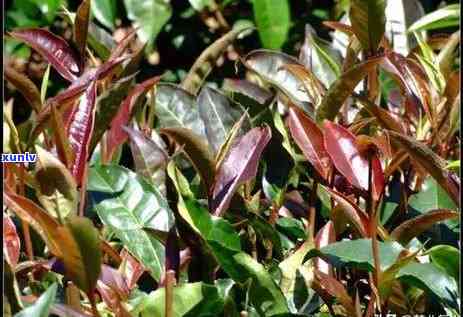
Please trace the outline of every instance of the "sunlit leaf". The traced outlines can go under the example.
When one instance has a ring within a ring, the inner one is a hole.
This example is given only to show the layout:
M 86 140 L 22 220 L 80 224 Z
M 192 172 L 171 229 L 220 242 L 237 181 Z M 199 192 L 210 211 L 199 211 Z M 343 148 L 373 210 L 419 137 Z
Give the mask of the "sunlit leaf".
M 141 262 L 155 279 L 159 281 L 164 270 L 164 247 L 148 230 L 153 230 L 167 233 L 173 225 L 173 216 L 166 200 L 153 186 L 138 178 L 131 172 L 116 166 L 97 166 L 90 169 L 89 190 L 93 190 L 99 187 L 103 189 L 118 189 L 123 191 L 117 197 L 104 200 L 96 205 L 95 208 L 102 222 L 110 228 L 123 243 L 129 252 Z M 125 182 L 121 182 L 121 177 L 112 178 L 113 171 L 126 174 Z M 92 173 L 98 185 L 94 185 L 91 181 Z
M 178 127 L 192 129 L 197 135 L 206 136 L 205 131 L 204 124 L 200 117 L 199 110 L 194 96 L 181 88 L 170 84 L 161 84 L 156 87 L 156 104 L 155 109 L 156 115 L 159 121 L 160 127 L 165 128 L 169 128 Z
M 91 7 L 91 12 L 100 23 L 112 30 L 115 26 L 116 13 L 117 9 L 116 3 L 110 0 L 93 0 Z
M 289 112 L 288 123 L 290 130 L 292 136 L 305 156 L 323 178 L 327 180 L 331 165 L 331 160 L 325 148 L 323 136 L 323 133 L 313 121 L 301 111 L 295 108 L 290 108 Z
M 324 135 L 325 147 L 336 169 L 354 186 L 360 189 L 369 190 L 369 162 L 364 153 L 361 153 L 355 136 L 349 131 L 341 126 L 325 120 L 324 128 Z M 384 175 L 377 155 L 373 154 L 371 158 L 371 173 L 372 185 L 371 189 L 374 200 L 378 200 L 383 190 L 384 184 Z
M 84 94 L 80 99 L 78 104 L 74 108 L 69 117 L 69 122 L 66 126 L 66 131 L 75 154 L 74 161 L 71 168 L 71 172 L 79 186 L 82 182 L 86 163 L 89 156 L 89 144 L 91 140 L 94 125 L 95 111 L 96 93 L 97 87 L 96 82 L 93 82 L 87 89 Z

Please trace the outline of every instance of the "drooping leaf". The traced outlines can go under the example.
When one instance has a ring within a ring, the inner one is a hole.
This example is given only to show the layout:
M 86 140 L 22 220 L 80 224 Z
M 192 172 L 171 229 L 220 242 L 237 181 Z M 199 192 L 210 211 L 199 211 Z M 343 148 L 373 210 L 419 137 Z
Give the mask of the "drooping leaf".
M 184 90 L 192 94 L 196 94 L 205 79 L 214 67 L 214 63 L 222 54 L 227 47 L 231 44 L 245 31 L 249 29 L 249 25 L 238 25 L 240 24 L 234 26 L 234 28 L 214 42 L 204 50 L 196 60 L 183 80 L 181 86 Z
M 293 107 L 289 109 L 288 125 L 292 136 L 305 156 L 323 178 L 327 180 L 331 165 L 331 160 L 325 148 L 323 136 L 323 133 L 313 121 L 301 111 Z
M 196 170 L 201 177 L 207 189 L 211 188 L 214 180 L 215 168 L 213 155 L 205 142 L 197 135 L 190 130 L 182 128 L 165 128 L 160 130 L 160 133 L 166 135 L 175 142 L 178 146 L 183 147 L 184 151 L 191 161 Z
M 76 183 L 73 177 L 67 168 L 55 157 L 51 153 L 36 145 L 37 157 L 37 163 L 35 167 L 35 178 L 37 181 L 37 197 L 41 203 L 49 213 L 55 217 L 57 217 L 61 220 L 65 218 L 69 215 L 76 214 L 77 210 L 78 196 Z
M 247 68 L 256 73 L 264 80 L 288 96 L 292 101 L 302 108 L 309 114 L 313 113 L 313 107 L 309 104 L 311 100 L 303 89 L 304 85 L 297 77 L 283 67 L 285 65 L 290 64 L 301 65 L 295 58 L 280 52 L 265 50 L 256 50 L 251 52 L 244 57 L 244 64 Z
M 116 3 L 110 0 L 92 0 L 91 11 L 95 18 L 102 24 L 106 27 L 112 30 L 114 29 L 115 25 L 116 14 L 117 8 Z
M 282 66 L 299 78 L 304 85 L 305 90 L 310 97 L 313 103 L 316 107 L 320 104 L 324 94 L 325 94 L 326 90 L 323 84 L 317 78 L 313 73 L 301 65 L 289 64 Z
M 12 268 L 14 269 L 18 262 L 20 254 L 21 244 L 15 225 L 10 216 L 3 212 L 3 254 L 5 259 Z
M 323 187 L 330 196 L 336 201 L 348 220 L 353 224 L 362 237 L 366 237 L 369 235 L 368 224 L 370 220 L 367 214 L 358 206 L 342 194 L 326 187 Z
M 156 139 L 149 138 L 139 131 L 127 127 L 123 127 L 124 131 L 128 134 L 130 141 L 130 146 L 135 165 L 136 172 L 143 176 L 154 185 L 156 185 L 161 191 L 161 188 L 165 187 L 164 181 L 165 175 L 165 170 L 168 159 L 168 155 L 165 150 L 165 145 L 160 137 L 155 133 Z
M 459 20 L 460 4 L 451 4 L 430 13 L 421 18 L 410 26 L 408 30 L 410 32 L 414 32 L 424 30 L 430 30 L 455 26 L 459 26 Z
M 264 47 L 270 49 L 280 49 L 286 40 L 290 26 L 290 8 L 288 0 L 252 0 L 254 15 L 259 33 L 259 35 Z
M 447 274 L 451 276 L 457 281 L 459 280 L 459 268 L 460 250 L 456 248 L 449 245 L 436 245 L 425 252 L 427 253 L 430 257 L 432 263 L 437 266 L 444 270 Z
M 156 87 L 156 103 L 155 110 L 157 118 L 158 118 L 160 127 L 165 128 L 171 128 L 175 127 L 186 128 L 193 130 L 197 134 L 201 136 L 206 136 L 205 131 L 204 124 L 200 117 L 198 108 L 194 96 L 181 88 L 170 84 L 161 84 Z
M 404 267 L 398 272 L 397 277 L 404 282 L 404 279 L 407 283 L 433 293 L 442 301 L 447 305 L 455 309 L 459 308 L 456 300 L 458 297 L 458 289 L 457 282 L 446 274 L 447 273 L 431 263 L 418 263 L 411 263 Z
M 254 100 L 263 105 L 268 103 L 272 97 L 272 93 L 261 87 L 247 80 L 231 79 L 228 78 L 224 80 L 223 86 L 223 90 L 230 91 L 242 94 Z
M 62 258 L 65 269 L 65 275 L 70 279 L 83 291 L 89 294 L 94 290 L 100 273 L 102 258 L 100 244 L 100 239 L 97 231 L 90 219 L 76 216 L 71 216 L 66 221 L 64 225 L 59 227 L 57 233 L 60 238 L 59 244 L 63 252 Z
M 386 0 L 352 0 L 350 6 L 349 16 L 352 24 L 352 28 L 355 34 L 361 43 L 364 50 L 369 52 L 371 54 L 376 51 L 383 36 L 385 31 L 386 15 L 385 17 Z
M 106 160 L 109 161 L 118 146 L 124 143 L 127 139 L 127 133 L 121 128 L 128 124 L 132 114 L 132 111 L 140 97 L 141 98 L 159 81 L 160 77 L 156 76 L 136 85 L 131 91 L 121 104 L 110 125 L 110 129 L 107 133 L 106 138 L 106 146 L 107 156 Z
M 141 276 L 145 271 L 144 266 L 140 262 L 130 255 L 130 253 L 124 248 L 121 253 L 121 257 L 123 261 L 121 265 L 122 276 L 126 282 L 127 286 L 130 290 L 137 286 L 137 282 Z
M 87 38 L 89 27 L 90 18 L 91 0 L 83 0 L 79 6 L 76 13 L 76 17 L 74 23 L 74 40 L 76 44 L 77 48 L 82 60 L 84 59 L 86 51 Z
M 335 118 L 345 101 L 360 81 L 370 72 L 371 72 L 382 59 L 381 57 L 370 59 L 362 63 L 356 65 L 343 73 L 330 87 L 317 110 L 316 118 L 319 123 L 325 119 L 332 120 Z
M 95 208 L 102 222 L 110 228 L 122 242 L 129 252 L 143 264 L 155 280 L 159 281 L 164 269 L 164 246 L 147 230 L 153 230 L 167 233 L 173 225 L 173 216 L 166 200 L 153 186 L 138 178 L 131 172 L 116 166 L 96 166 L 90 169 L 90 181 L 94 175 L 96 185 L 89 181 L 89 190 L 100 188 L 110 190 L 122 188 L 122 193 L 114 198 L 107 199 L 97 204 Z M 119 177 L 112 177 L 113 173 L 126 173 L 124 184 Z
M 61 38 L 44 29 L 19 29 L 9 33 L 13 36 L 13 37 L 26 43 L 30 46 L 46 59 L 55 69 L 61 76 L 71 82 L 75 80 L 80 74 L 82 72 L 80 59 L 71 47 Z
M 439 184 L 449 195 L 458 207 L 460 200 L 459 193 L 460 187 L 459 181 L 455 175 L 445 169 L 446 163 L 445 161 L 425 145 L 420 142 L 415 140 L 410 137 L 392 131 L 388 131 L 391 137 L 391 141 L 395 142 L 405 150 L 413 160 L 427 171 Z
M 364 154 L 360 152 L 355 136 L 349 131 L 341 126 L 325 120 L 324 140 L 326 149 L 336 169 L 354 186 L 360 189 L 369 190 L 369 163 Z M 372 154 L 371 161 L 372 194 L 374 199 L 378 200 L 383 190 L 384 184 L 384 175 L 377 154 Z
M 435 224 L 441 221 L 445 220 L 459 218 L 459 213 L 448 210 L 434 210 L 426 213 L 401 223 L 401 224 L 392 231 L 391 236 L 394 239 L 405 245 L 411 240 L 432 227 Z
M 39 112 L 42 106 L 41 97 L 40 93 L 35 85 L 28 77 L 23 74 L 18 72 L 12 67 L 7 65 L 4 69 L 4 73 L 5 77 L 12 85 L 16 87 L 19 91 L 29 103 L 35 112 Z
M 172 9 L 170 4 L 160 0 L 124 0 L 124 5 L 127 12 L 127 17 L 133 22 L 133 26 L 137 29 L 137 34 L 142 42 L 147 43 L 151 46 L 159 33 L 170 18 L 172 14 Z
M 15 317 L 48 317 L 50 312 L 51 307 L 55 299 L 56 294 L 57 290 L 57 284 L 53 283 L 36 301 L 35 303 L 16 314 L 15 313 Z
M 263 128 L 254 128 L 244 135 L 232 148 L 222 163 L 218 168 L 214 183 L 210 205 L 215 215 L 221 215 L 226 211 L 233 196 L 239 185 L 255 177 L 257 170 L 259 159 L 265 147 L 271 139 L 271 131 L 269 127 Z
M 57 234 L 57 230 L 59 226 L 58 222 L 44 210 L 30 200 L 22 196 L 16 194 L 8 190 L 3 191 L 4 204 L 20 218 L 31 226 L 40 235 L 47 245 L 52 253 L 59 257 L 62 253 L 58 243 L 59 239 Z
M 96 82 L 92 82 L 69 116 L 69 122 L 66 126 L 66 131 L 75 154 L 74 161 L 71 168 L 71 172 L 75 179 L 78 186 L 80 186 L 82 182 L 86 163 L 89 156 L 89 146 L 94 126 L 96 94 L 97 87 Z
M 197 101 L 200 116 L 204 122 L 206 135 L 213 152 L 216 153 L 226 140 L 228 134 L 234 125 L 240 118 L 242 114 L 241 111 L 232 105 L 228 98 L 217 90 L 206 86 L 203 88 L 198 96 Z

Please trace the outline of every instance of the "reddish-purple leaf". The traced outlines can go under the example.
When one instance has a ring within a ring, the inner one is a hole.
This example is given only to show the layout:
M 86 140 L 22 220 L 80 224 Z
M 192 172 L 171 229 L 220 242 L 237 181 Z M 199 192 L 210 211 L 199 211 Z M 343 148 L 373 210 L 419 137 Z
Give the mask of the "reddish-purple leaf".
M 432 227 L 435 224 L 441 221 L 458 218 L 460 213 L 448 210 L 434 210 L 421 215 L 406 221 L 402 223 L 396 228 L 392 232 L 390 236 L 402 244 L 407 245 L 411 240 Z
M 330 244 L 336 242 L 336 235 L 335 230 L 334 223 L 330 220 L 319 230 L 315 238 L 315 245 L 317 249 L 321 249 L 321 248 Z M 315 259 L 315 268 L 321 272 L 331 276 L 333 275 L 332 266 L 319 257 Z
M 121 128 L 127 125 L 130 119 L 132 112 L 132 110 L 139 98 L 143 96 L 160 80 L 160 76 L 156 76 L 141 83 L 136 85 L 132 90 L 127 97 L 122 103 L 117 113 L 112 120 L 110 129 L 107 133 L 106 137 L 107 155 L 104 161 L 109 161 L 119 145 L 123 144 L 127 140 L 128 136 L 126 132 Z
M 226 211 L 235 192 L 241 184 L 255 177 L 262 152 L 271 138 L 271 130 L 268 126 L 254 128 L 239 139 L 234 145 L 219 167 L 215 178 L 210 205 L 212 210 L 216 216 L 221 216 Z
M 327 180 L 331 166 L 331 160 L 325 149 L 323 135 L 322 131 L 318 127 L 311 119 L 300 110 L 292 106 L 289 110 L 289 115 L 287 122 L 292 136 L 296 143 L 309 161 L 314 167 L 323 179 Z
M 4 70 L 4 74 L 6 79 L 14 86 L 18 89 L 18 90 L 24 97 L 29 103 L 35 112 L 39 112 L 42 105 L 40 92 L 36 86 L 28 77 L 21 73 L 20 73 L 10 66 L 6 66 Z
M 360 152 L 355 136 L 350 131 L 339 125 L 325 120 L 324 127 L 324 137 L 325 147 L 337 170 L 355 187 L 368 191 L 369 187 L 368 181 L 369 175 L 369 163 L 364 153 Z M 380 162 L 376 155 L 372 155 L 371 159 L 372 163 L 372 192 L 374 200 L 378 200 L 382 192 L 384 185 L 384 177 Z
M 137 282 L 141 276 L 145 271 L 144 266 L 137 260 L 129 254 L 125 248 L 121 252 L 121 257 L 123 261 L 121 265 L 123 269 L 122 274 L 126 282 L 129 289 L 131 290 L 135 287 Z
M 89 154 L 88 151 L 94 124 L 96 93 L 97 87 L 96 82 L 93 81 L 81 97 L 77 106 L 73 110 L 66 125 L 66 131 L 75 154 L 74 161 L 72 165 L 71 172 L 75 179 L 78 186 L 81 184 L 86 162 Z
M 59 74 L 69 81 L 73 81 L 78 77 L 82 70 L 80 66 L 81 62 L 79 57 L 73 49 L 68 44 L 65 40 L 44 29 L 34 28 L 28 28 L 26 29 L 20 29 L 10 32 L 11 36 L 26 43 L 30 46 L 46 59 L 56 70 Z
M 416 118 L 419 116 L 419 111 L 423 108 L 423 104 L 420 98 L 420 90 L 414 77 L 415 76 L 413 71 L 409 64 L 409 61 L 403 56 L 397 53 L 391 51 L 387 51 L 384 57 L 381 62 L 381 67 L 388 72 L 397 80 L 399 84 L 403 89 L 407 98 L 406 106 Z
M 18 263 L 20 252 L 21 243 L 14 223 L 8 215 L 4 211 L 3 216 L 3 250 L 5 258 L 10 266 L 14 269 Z

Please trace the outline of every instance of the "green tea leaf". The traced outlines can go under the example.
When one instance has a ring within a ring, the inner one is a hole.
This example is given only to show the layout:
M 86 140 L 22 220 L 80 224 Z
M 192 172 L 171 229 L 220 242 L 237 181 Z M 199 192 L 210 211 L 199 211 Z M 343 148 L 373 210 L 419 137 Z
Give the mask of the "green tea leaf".
M 253 0 L 253 10 L 260 37 L 264 47 L 271 49 L 279 49 L 285 43 L 291 23 L 289 2 L 286 0 Z

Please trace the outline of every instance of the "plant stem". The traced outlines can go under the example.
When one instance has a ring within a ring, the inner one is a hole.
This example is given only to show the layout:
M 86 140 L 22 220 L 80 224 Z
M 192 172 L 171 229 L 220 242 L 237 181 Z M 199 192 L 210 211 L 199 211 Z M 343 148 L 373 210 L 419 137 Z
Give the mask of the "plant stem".
M 317 193 L 318 183 L 315 179 L 310 193 L 309 202 L 308 218 L 309 224 L 309 236 L 312 242 L 315 238 L 315 218 L 316 206 Z
M 92 291 L 88 294 L 87 295 L 91 304 L 93 316 L 96 317 L 101 317 L 98 310 L 96 306 L 95 296 L 93 291 Z
M 88 168 L 87 163 L 85 163 L 84 170 L 81 187 L 80 197 L 79 216 L 83 217 L 84 215 L 85 206 L 86 198 L 86 190 L 87 184 Z
M 24 238 L 26 247 L 26 252 L 29 259 L 29 260 L 33 261 L 34 256 L 33 251 L 32 243 L 30 234 L 30 230 L 29 223 L 25 222 L 26 221 L 21 221 L 22 225 Z M 24 197 L 25 197 L 25 186 L 24 182 L 25 174 L 24 176 L 25 170 L 25 166 L 26 165 L 22 164 L 19 167 L 19 171 L 20 175 L 19 180 L 19 194 Z
M 172 270 L 168 270 L 166 273 L 165 292 L 165 317 L 173 317 L 173 288 L 176 282 L 175 273 L 176 272 Z
M 372 183 L 372 154 L 368 153 L 369 170 L 368 175 L 368 188 L 367 211 L 370 217 L 370 221 L 369 222 L 370 226 L 369 230 L 372 241 L 372 250 L 374 262 L 375 269 L 373 279 L 375 288 L 378 289 L 381 271 L 379 253 L 379 247 L 377 237 L 377 215 L 375 206 L 376 202 L 374 201 L 372 192 L 373 188 Z M 378 308 L 381 314 L 381 307 L 379 304 Z M 372 296 L 374 295 L 372 291 Z

